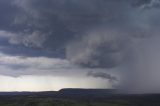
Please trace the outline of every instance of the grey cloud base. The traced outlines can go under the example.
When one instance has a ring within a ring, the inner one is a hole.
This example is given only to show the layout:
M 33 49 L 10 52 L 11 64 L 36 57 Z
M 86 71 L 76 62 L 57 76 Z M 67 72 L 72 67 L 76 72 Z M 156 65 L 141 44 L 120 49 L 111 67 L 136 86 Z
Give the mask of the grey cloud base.
M 102 77 L 107 79 L 116 80 L 116 78 L 108 74 L 103 77 L 101 72 L 100 75 L 97 69 L 102 69 L 107 71 L 118 67 L 120 71 L 124 69 L 121 73 L 129 76 L 123 78 L 126 80 L 134 80 L 134 78 L 130 79 L 130 73 L 137 75 L 135 70 L 139 70 L 137 65 L 140 60 L 134 57 L 139 56 L 140 52 L 147 42 L 145 40 L 151 39 L 158 35 L 159 31 L 160 24 L 159 20 L 160 16 L 159 6 L 160 8 L 160 0 L 91 0 L 11 0 L 0 0 L 0 10 L 1 14 L 0 20 L 3 22 L 0 26 L 0 49 L 1 53 L 12 56 L 21 56 L 26 58 L 29 57 L 33 58 L 38 57 L 44 57 L 53 59 L 56 58 L 63 59 L 70 62 L 70 64 L 77 66 L 81 69 L 86 68 L 97 71 L 97 73 L 90 74 L 90 76 L 97 77 Z M 14 66 L 20 67 L 22 66 L 17 65 Z M 127 83 L 123 85 L 128 86 Z

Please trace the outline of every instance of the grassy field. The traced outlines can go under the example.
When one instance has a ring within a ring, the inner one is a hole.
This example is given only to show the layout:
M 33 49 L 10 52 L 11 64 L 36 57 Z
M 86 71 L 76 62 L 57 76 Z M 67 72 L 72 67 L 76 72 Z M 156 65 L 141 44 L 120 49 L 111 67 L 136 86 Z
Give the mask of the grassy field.
M 72 96 L 73 97 L 59 97 L 37 96 L 4 96 L 0 96 L 0 106 L 160 106 L 160 95 L 119 95 L 121 96 L 117 95 L 119 96 L 110 96 L 102 98 L 85 98 L 81 97 L 77 98 Z
M 58 99 L 50 97 L 6 97 L 2 98 L 1 96 L 0 101 L 0 106 L 130 106 L 126 104 L 128 103 L 121 102 L 117 103 L 119 102 L 100 102 L 89 100 L 83 100 L 67 99 Z

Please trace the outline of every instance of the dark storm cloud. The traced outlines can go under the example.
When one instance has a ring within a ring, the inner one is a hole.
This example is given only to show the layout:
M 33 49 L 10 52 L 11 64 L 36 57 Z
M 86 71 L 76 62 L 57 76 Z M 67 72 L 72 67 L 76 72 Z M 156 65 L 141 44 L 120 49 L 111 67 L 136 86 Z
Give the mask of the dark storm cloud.
M 74 1 L 61 0 L 63 1 L 55 0 L 49 0 L 45 1 L 39 0 L 16 0 L 12 1 L 6 0 L 8 1 L 2 1 L 2 7 L 5 7 L 5 13 L 2 8 L 4 14 L 1 18 L 10 19 L 5 22 L 6 26 L 7 25 L 6 29 L 1 28 L 1 30 L 4 30 L 9 33 L 14 33 L 13 36 L 8 37 L 9 44 L 14 45 L 19 45 L 33 49 L 36 48 L 40 48 L 47 52 L 56 52 L 60 54 L 64 57 L 65 53 L 66 45 L 72 41 L 77 38 L 82 38 L 84 32 L 89 30 L 98 26 L 102 26 L 102 24 L 105 28 L 107 23 L 111 27 L 116 25 L 121 24 L 128 20 L 126 12 L 129 7 L 127 1 L 123 0 L 121 2 L 117 1 L 108 1 L 102 0 L 103 1 L 92 0 L 82 1 L 78 0 Z M 17 49 L 17 55 L 19 52 Z M 23 54 L 26 55 L 28 54 Z
M 150 2 L 146 0 L 143 1 L 137 0 L 134 2 L 130 0 L 123 0 L 119 1 L 113 0 L 100 0 L 102 1 L 94 0 L 69 0 L 44 0 L 13 0 L 15 1 L 4 3 L 9 7 L 13 7 L 14 14 L 10 16 L 12 21 L 9 21 L 11 26 L 5 31 L 12 34 L 11 36 L 7 37 L 3 40 L 1 45 L 4 45 L 1 50 L 5 53 L 26 55 L 33 56 L 40 55 L 56 57 L 65 57 L 74 63 L 84 67 L 97 68 L 112 68 L 117 66 L 123 63 L 126 59 L 125 55 L 130 47 L 132 41 L 132 37 L 142 38 L 147 36 L 147 31 L 149 28 L 142 27 L 143 23 L 141 20 L 137 20 L 137 8 Z M 141 6 L 135 8 L 132 4 L 134 3 Z M 19 47 L 18 49 L 14 48 L 14 46 Z M 7 11 L 5 12 L 8 14 L 11 12 Z M 8 8 L 9 11 L 12 8 Z M 136 15 L 133 18 L 132 15 Z
M 110 74 L 102 72 L 94 72 L 90 71 L 90 73 L 89 71 L 87 75 L 90 76 L 97 78 L 107 79 L 108 80 L 112 83 L 117 82 L 119 80 L 114 76 L 113 76 Z
M 14 16 L 17 10 L 17 8 L 16 7 L 11 5 L 12 0 L 1 0 L 0 3 L 0 11 L 1 15 L 0 18 L 1 22 L 0 27 L 1 31 L 2 29 L 5 30 L 9 30 L 7 29 L 12 30 L 11 27 L 11 25 L 14 20 Z
M 92 75 L 94 77 L 100 77 L 117 79 L 107 74 L 98 73 L 98 68 L 99 69 L 111 70 L 112 69 L 117 68 L 120 70 L 125 70 L 121 73 L 127 73 L 126 75 L 131 72 L 136 72 L 135 66 L 139 63 L 140 55 L 143 49 L 148 42 L 146 44 L 145 40 L 153 37 L 159 35 L 160 20 L 160 13 L 159 8 L 160 4 L 160 0 L 0 0 L 0 9 L 1 15 L 0 20 L 2 24 L 0 26 L 0 51 L 5 54 L 9 55 L 31 57 L 56 57 L 63 58 L 82 69 L 87 68 L 97 70 L 97 72 Z M 130 76 L 125 79 L 130 80 Z M 143 71 L 140 75 L 140 76 L 145 73 Z M 136 78 L 132 78 L 133 80 Z
M 156 8 L 160 8 L 160 0 L 152 0 L 148 1 L 148 2 L 141 5 L 141 8 L 145 9 Z
M 132 5 L 138 7 L 144 4 L 150 3 L 151 0 L 133 0 L 135 1 L 131 0 L 129 1 L 132 1 Z
M 115 67 L 120 64 L 124 61 L 124 55 L 126 50 L 126 46 L 125 45 L 127 44 L 126 40 L 129 40 L 128 37 L 125 38 L 126 35 L 123 33 L 124 35 L 121 34 L 121 32 L 116 32 L 113 30 L 109 30 L 99 29 L 101 30 L 96 29 L 95 31 L 92 31 L 86 34 L 82 40 L 77 40 L 69 45 L 67 48 L 67 57 L 70 61 L 74 63 L 79 64 L 85 67 L 96 68 L 111 68 Z

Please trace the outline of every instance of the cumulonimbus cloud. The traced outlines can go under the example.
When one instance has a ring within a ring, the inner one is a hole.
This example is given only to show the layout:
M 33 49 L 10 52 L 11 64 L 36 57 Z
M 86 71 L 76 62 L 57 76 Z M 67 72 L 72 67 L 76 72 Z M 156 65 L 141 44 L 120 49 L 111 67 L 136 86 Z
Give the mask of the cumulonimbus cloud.
M 107 79 L 108 80 L 113 84 L 119 80 L 114 76 L 113 76 L 110 74 L 102 72 L 95 72 L 91 71 L 86 74 L 89 76 L 91 76 L 97 78 Z
M 70 63 L 81 68 L 87 68 L 97 70 L 98 72 L 97 68 L 101 69 L 105 69 L 107 71 L 111 69 L 118 68 L 125 71 L 122 72 L 129 76 L 123 78 L 130 82 L 132 81 L 137 83 L 134 77 L 131 78 L 129 74 L 134 72 L 135 77 L 139 76 L 140 78 L 145 72 L 144 68 L 142 72 L 137 74 L 137 70 L 139 70 L 145 65 L 140 65 L 142 59 L 143 61 L 145 57 L 141 56 L 142 51 L 146 44 L 150 43 L 150 39 L 155 39 L 159 32 L 160 23 L 159 20 L 160 16 L 159 13 L 159 0 L 123 0 L 119 1 L 115 0 L 71 0 L 44 0 L 13 0 L 12 3 L 6 2 L 2 4 L 10 4 L 4 8 L 11 9 L 10 6 L 14 9 L 14 15 L 10 15 L 8 10 L 5 14 L 9 14 L 9 19 L 3 23 L 4 27 L 0 26 L 1 31 L 0 36 L 2 42 L 0 42 L 1 46 L 0 49 L 3 53 L 16 56 L 19 55 L 27 57 L 36 57 L 41 56 L 58 58 L 65 59 Z M 1 34 L 5 34 L 8 36 L 6 37 Z M 3 17 L 6 15 L 2 15 Z

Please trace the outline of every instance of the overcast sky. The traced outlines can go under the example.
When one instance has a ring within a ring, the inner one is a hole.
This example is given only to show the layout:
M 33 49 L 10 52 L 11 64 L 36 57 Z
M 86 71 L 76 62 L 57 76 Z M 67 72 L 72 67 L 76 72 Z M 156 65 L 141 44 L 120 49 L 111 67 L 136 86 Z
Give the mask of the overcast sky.
M 160 0 L 1 0 L 0 3 L 0 80 L 0 91 L 41 91 L 58 90 L 62 88 L 120 88 L 131 91 L 133 90 L 137 92 L 159 92 L 160 84 L 160 29 Z

